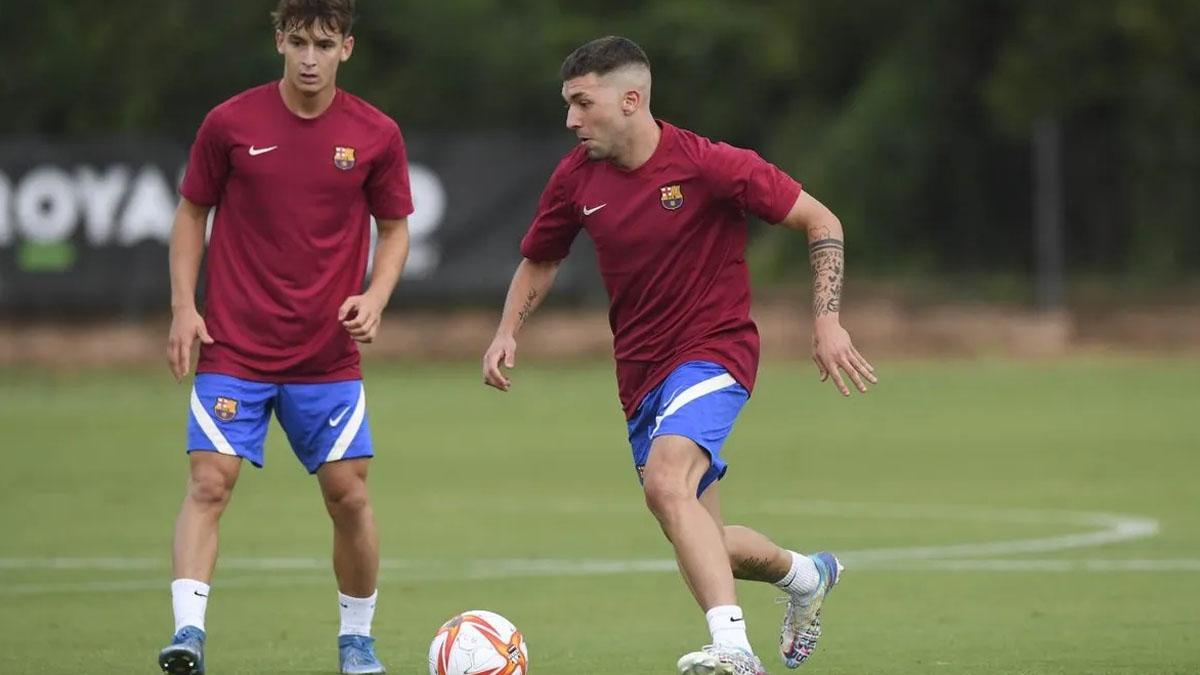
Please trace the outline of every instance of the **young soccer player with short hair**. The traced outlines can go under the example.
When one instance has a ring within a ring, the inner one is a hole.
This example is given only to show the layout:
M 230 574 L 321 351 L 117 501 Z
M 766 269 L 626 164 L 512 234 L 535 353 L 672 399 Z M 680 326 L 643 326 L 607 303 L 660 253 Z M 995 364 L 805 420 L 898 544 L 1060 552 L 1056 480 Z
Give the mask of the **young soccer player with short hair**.
M 787 667 L 796 667 L 808 659 L 820 634 L 819 613 L 827 593 L 837 583 L 841 567 L 835 555 L 823 552 L 808 556 L 779 547 L 762 534 L 745 527 L 723 525 L 717 483 L 727 469 L 722 447 L 755 382 L 760 338 L 749 314 L 750 292 L 746 262 L 747 213 L 807 233 L 814 272 L 814 358 L 822 380 L 830 378 L 844 395 L 849 395 L 841 370 L 861 393 L 876 380 L 873 367 L 858 353 L 839 321 L 843 266 L 843 229 L 837 218 L 794 180 L 753 152 L 719 143 L 654 118 L 650 113 L 651 71 L 645 52 L 627 38 L 607 37 L 587 43 L 568 56 L 561 69 L 567 126 L 580 141 L 550 176 L 531 227 L 521 243 L 522 260 L 513 278 L 496 335 L 482 360 L 484 382 L 504 391 L 511 385 L 501 367 L 514 367 L 517 332 L 550 289 L 558 267 L 579 231 L 585 228 L 596 247 L 602 277 L 608 292 L 620 397 L 625 411 L 634 463 L 643 481 L 646 502 L 672 544 L 685 581 L 706 614 L 713 644 L 679 659 L 679 673 L 755 675 L 765 672 L 747 639 L 745 622 L 734 591 L 734 577 L 772 583 L 787 591 L 788 604 L 781 631 L 780 653 Z
M 401 274 L 408 248 L 407 218 L 412 209 L 404 142 L 397 124 L 368 103 L 336 87 L 337 68 L 353 54 L 354 0 L 280 0 L 275 14 L 275 45 L 285 64 L 282 79 L 243 92 L 214 108 L 202 123 L 191 150 L 171 239 L 172 321 L 169 345 L 170 367 L 178 381 L 187 374 L 192 343 L 202 341 L 190 403 L 188 434 L 190 478 L 175 528 L 172 591 L 176 632 L 158 659 L 163 672 L 186 675 L 204 674 L 205 612 L 217 554 L 218 526 L 244 459 L 261 467 L 265 434 L 273 412 L 300 462 L 316 477 L 333 523 L 333 565 L 339 589 L 339 656 L 341 673 L 383 673 L 371 636 L 380 549 L 366 482 L 372 447 L 357 345 L 374 340 L 382 313 Z M 205 246 L 206 218 L 216 209 L 206 260 L 204 314 L 195 305 L 196 283 Z M 370 247 L 370 216 L 376 217 L 379 237 L 369 286 L 361 290 Z

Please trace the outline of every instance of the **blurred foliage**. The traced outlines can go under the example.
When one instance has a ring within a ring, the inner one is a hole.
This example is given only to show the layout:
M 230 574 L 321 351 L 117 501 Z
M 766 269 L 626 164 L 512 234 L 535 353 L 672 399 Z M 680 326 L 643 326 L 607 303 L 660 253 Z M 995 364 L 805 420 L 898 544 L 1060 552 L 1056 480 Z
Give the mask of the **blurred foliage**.
M 626 35 L 646 47 L 655 68 L 655 114 L 712 137 L 754 147 L 798 177 L 840 215 L 848 231 L 854 265 L 882 274 L 1026 271 L 1032 259 L 1030 128 L 1035 118 L 1056 118 L 1063 129 L 1067 253 L 1072 270 L 1171 279 L 1200 267 L 1200 0 L 854 0 L 574 0 L 454 0 L 407 2 L 360 0 L 356 52 L 338 80 L 394 116 L 410 132 L 526 128 L 554 134 L 563 122 L 556 71 L 563 56 L 583 41 L 609 33 Z M 268 0 L 199 0 L 35 2 L 0 0 L 0 14 L 13 29 L 0 84 L 7 100 L 1 132 L 76 136 L 147 133 L 188 140 L 207 109 L 227 96 L 276 76 L 281 66 L 273 47 Z M 804 238 L 771 229 L 756 241 L 754 253 L 772 275 L 808 274 Z

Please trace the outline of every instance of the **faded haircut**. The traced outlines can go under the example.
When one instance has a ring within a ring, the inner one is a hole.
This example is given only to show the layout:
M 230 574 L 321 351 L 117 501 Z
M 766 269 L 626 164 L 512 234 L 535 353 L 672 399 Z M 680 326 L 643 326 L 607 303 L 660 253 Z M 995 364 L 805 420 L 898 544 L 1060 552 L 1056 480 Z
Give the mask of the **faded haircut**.
M 618 36 L 605 36 L 591 41 L 575 49 L 564 61 L 559 72 L 563 82 L 593 73 L 602 76 L 614 71 L 631 66 L 642 66 L 649 72 L 650 66 L 649 59 L 641 47 L 629 39 Z

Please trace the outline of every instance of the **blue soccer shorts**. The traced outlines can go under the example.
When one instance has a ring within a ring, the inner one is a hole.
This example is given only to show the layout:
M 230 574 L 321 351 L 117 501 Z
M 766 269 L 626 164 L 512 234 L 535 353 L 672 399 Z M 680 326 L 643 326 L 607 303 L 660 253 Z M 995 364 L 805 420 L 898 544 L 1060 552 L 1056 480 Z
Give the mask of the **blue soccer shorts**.
M 326 462 L 373 456 L 371 438 L 366 415 L 365 389 L 361 380 L 355 380 L 310 384 L 279 384 L 249 381 L 221 374 L 203 373 L 196 376 L 191 396 L 188 429 L 188 451 L 209 451 L 243 458 L 262 468 L 264 461 L 264 443 L 270 416 L 274 413 L 288 438 L 294 453 L 309 473 L 314 473 Z
M 691 439 L 710 456 L 710 467 L 700 481 L 697 491 L 698 497 L 713 483 L 721 479 L 728 469 L 720 451 L 748 397 L 748 391 L 732 377 L 723 366 L 707 361 L 691 361 L 683 364 L 674 370 L 657 386 L 645 395 L 628 425 L 629 438 L 635 467 L 641 480 L 653 440 L 660 435 L 677 435 Z

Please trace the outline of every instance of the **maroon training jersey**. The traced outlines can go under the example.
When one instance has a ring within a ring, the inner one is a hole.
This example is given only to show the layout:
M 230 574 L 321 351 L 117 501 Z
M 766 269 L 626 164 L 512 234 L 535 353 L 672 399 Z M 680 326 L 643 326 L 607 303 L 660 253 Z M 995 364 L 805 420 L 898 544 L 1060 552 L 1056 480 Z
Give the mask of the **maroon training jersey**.
M 330 107 L 316 119 L 303 119 L 286 109 L 276 81 L 241 93 L 213 109 L 204 120 L 192 148 L 180 194 L 195 204 L 217 207 L 206 259 L 204 316 L 214 344 L 202 346 L 197 372 L 214 372 L 251 380 L 277 382 L 321 382 L 361 378 L 358 347 L 338 321 L 337 311 L 346 298 L 361 292 L 370 243 L 369 217 L 399 220 L 412 212 L 405 148 L 397 123 L 364 101 L 338 89 Z
M 560 162 L 543 192 L 536 216 L 521 244 L 521 255 L 536 262 L 564 259 L 580 227 L 585 228 L 596 246 L 601 274 L 610 299 L 610 325 L 613 332 L 619 394 L 626 416 L 632 416 L 644 395 L 680 364 L 694 359 L 720 363 L 749 391 L 753 389 L 759 354 L 759 332 L 749 316 L 750 290 L 745 255 L 748 212 L 774 224 L 784 220 L 802 190 L 801 185 L 754 152 L 713 141 L 660 121 L 662 136 L 653 156 L 634 171 L 624 171 L 607 162 L 588 160 L 584 147 L 577 147 Z

